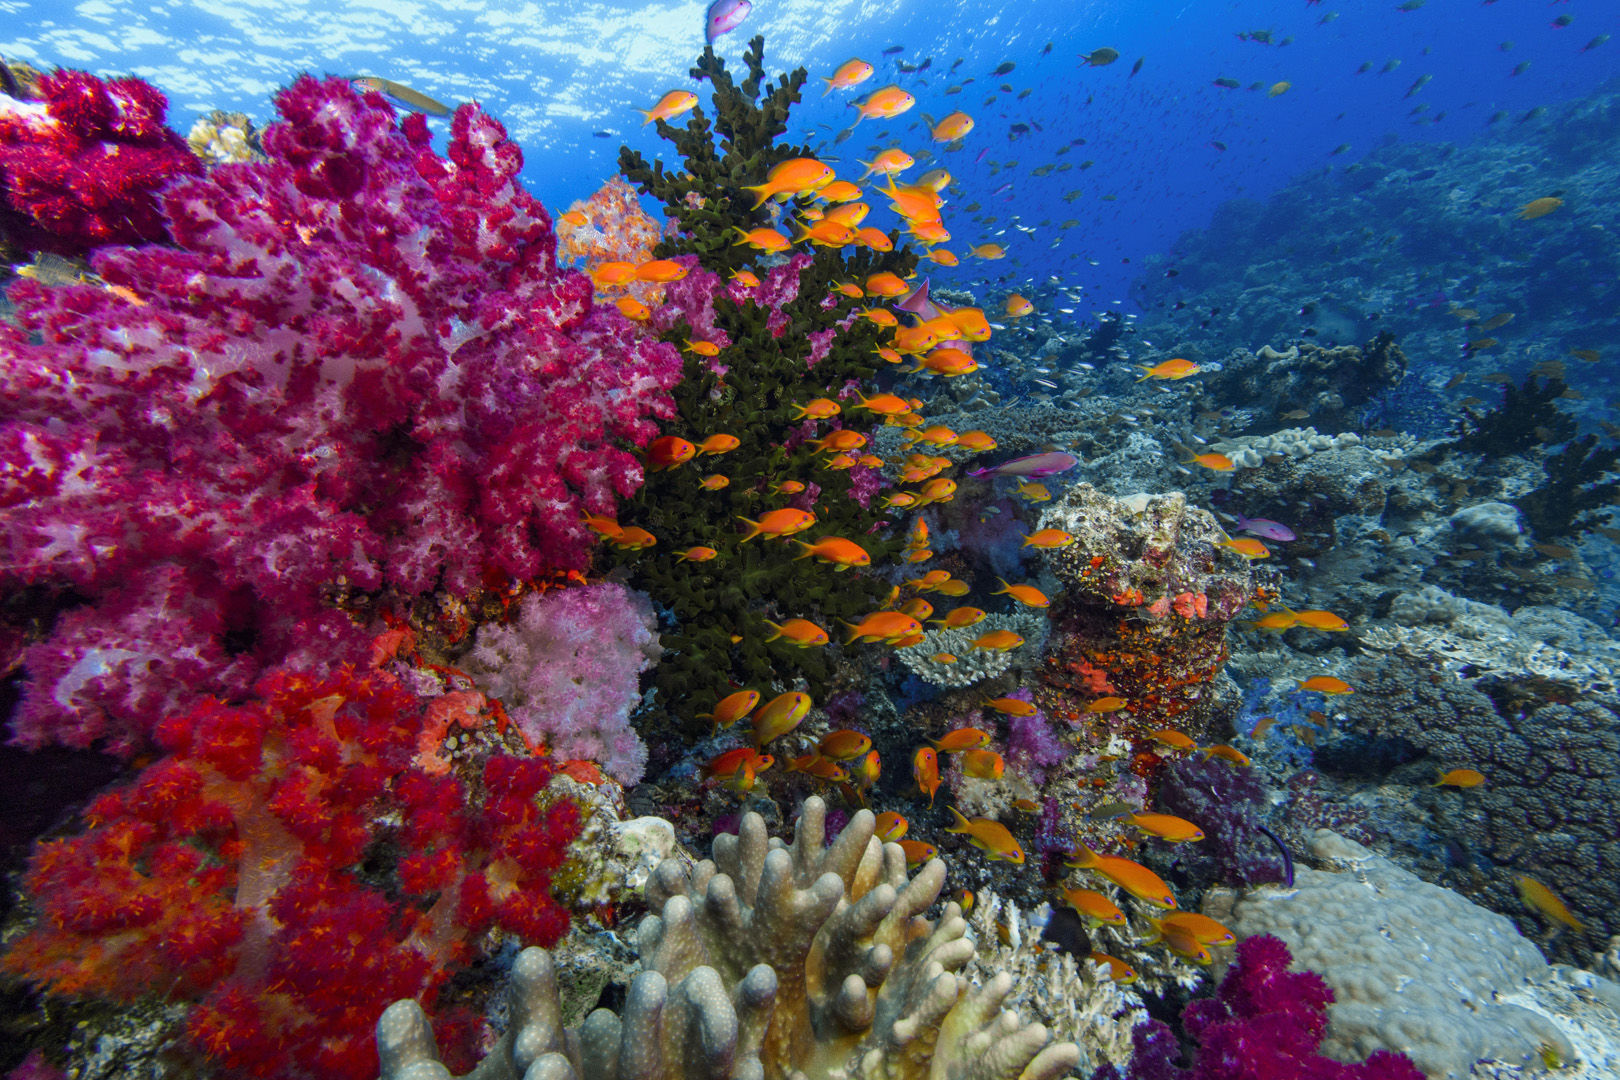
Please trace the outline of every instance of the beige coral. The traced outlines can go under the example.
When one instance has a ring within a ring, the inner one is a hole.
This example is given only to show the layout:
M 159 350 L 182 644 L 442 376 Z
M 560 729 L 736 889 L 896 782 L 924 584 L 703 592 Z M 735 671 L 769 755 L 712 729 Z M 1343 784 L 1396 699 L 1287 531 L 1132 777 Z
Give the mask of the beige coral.
M 512 1023 L 499 1046 L 471 1075 L 481 1080 L 607 1080 L 635 1077 L 639 1080 L 1058 1080 L 1080 1061 L 1076 1044 L 1052 1042 L 1045 1028 L 1001 1009 L 1014 984 L 1004 971 L 975 986 L 963 973 L 975 951 L 959 906 L 950 902 L 936 922 L 923 917 L 944 884 L 945 864 L 934 859 L 908 880 L 900 846 L 875 840 L 873 814 L 860 811 L 830 845 L 825 844 L 825 805 L 812 797 L 804 805 L 791 847 L 768 837 L 762 817 L 745 814 L 739 835 L 716 838 L 713 861 L 661 863 L 646 887 L 650 914 L 637 932 L 643 970 L 631 983 L 622 1015 L 598 1008 L 575 1030 L 562 1027 L 555 970 L 545 950 L 525 949 L 512 973 Z M 437 1061 L 426 1019 L 414 1001 L 391 1005 L 377 1024 L 383 1080 L 440 1080 L 450 1075 Z

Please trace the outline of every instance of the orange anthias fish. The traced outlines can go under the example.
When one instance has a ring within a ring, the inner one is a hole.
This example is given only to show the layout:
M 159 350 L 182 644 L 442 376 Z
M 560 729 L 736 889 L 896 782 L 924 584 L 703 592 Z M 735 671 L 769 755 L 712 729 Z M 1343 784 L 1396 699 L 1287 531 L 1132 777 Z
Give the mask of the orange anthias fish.
M 920 792 L 928 796 L 931 808 L 940 783 L 937 754 L 933 748 L 923 747 L 916 751 L 913 758 L 913 775 Z
M 1246 767 L 1251 765 L 1250 759 L 1240 751 L 1228 745 L 1222 744 L 1205 747 L 1203 752 L 1207 758 L 1219 758 L 1233 765 Z
M 1022 636 L 1012 631 L 1004 629 L 990 631 L 973 640 L 971 644 L 973 648 L 997 652 L 1007 652 L 1022 646 L 1025 640 Z
M 671 90 L 662 97 L 652 110 L 642 110 L 644 117 L 643 126 L 654 121 L 672 119 L 696 107 L 700 101 L 696 94 L 685 90 Z
M 1483 785 L 1486 780 L 1485 776 L 1479 771 L 1467 768 L 1458 768 L 1441 773 L 1435 782 L 1434 786 L 1447 786 L 1459 788 L 1473 788 Z
M 1043 608 L 1049 606 L 1049 599 L 1038 589 L 1033 586 L 1025 585 L 1012 585 L 999 578 L 997 579 L 1003 587 L 991 595 L 1009 595 L 1016 601 L 1027 606 Z
M 1125 962 L 1114 957 L 1100 952 L 1091 952 L 1087 959 L 1106 968 L 1109 977 L 1112 981 L 1121 985 L 1127 985 L 1138 980 L 1139 976 L 1137 972 Z
M 768 642 L 783 639 L 795 646 L 805 648 L 821 646 L 827 644 L 829 640 L 828 632 L 807 619 L 793 618 L 782 624 L 778 624 L 768 619 L 763 620 L 776 632 L 765 640 Z
M 1191 822 L 1181 818 L 1165 814 L 1137 812 L 1125 815 L 1124 820 L 1141 830 L 1170 842 L 1195 842 L 1203 839 L 1205 834 L 1198 826 Z
M 901 414 L 910 410 L 910 403 L 894 394 L 880 393 L 869 397 L 860 394 L 860 403 L 853 408 L 867 410 L 877 415 L 888 417 Z
M 1004 714 L 1021 717 L 1034 715 L 1039 709 L 1031 702 L 1009 697 L 999 697 L 985 702 L 986 706 Z
M 825 757 L 837 761 L 846 761 L 863 755 L 871 749 L 872 739 L 867 735 L 849 730 L 840 730 L 829 733 L 820 740 L 817 748 L 819 753 Z
M 742 190 L 753 192 L 757 195 L 755 210 L 773 196 L 809 194 L 832 182 L 835 177 L 832 168 L 813 158 L 798 157 L 782 161 L 770 169 L 764 182 L 758 185 L 746 186 Z
M 711 357 L 717 356 L 722 348 L 716 343 L 704 340 L 694 341 L 687 339 L 683 347 L 688 351 L 700 356 Z
M 894 84 L 873 92 L 860 102 L 851 104 L 858 112 L 857 125 L 862 119 L 873 118 L 888 119 L 906 112 L 915 104 L 915 97 Z
M 1027 299 L 1016 293 L 1007 298 L 1004 305 L 1004 313 L 1010 317 L 1021 317 L 1034 312 L 1033 304 Z
M 1318 675 L 1302 681 L 1299 685 L 1300 690 L 1317 692 L 1329 695 L 1343 695 L 1353 693 L 1353 688 L 1343 680 L 1332 676 Z
M 1348 623 L 1341 617 L 1323 610 L 1306 610 L 1295 612 L 1289 612 L 1294 618 L 1296 625 L 1324 631 L 1336 632 L 1349 631 Z
M 964 339 L 971 342 L 981 342 L 989 339 L 993 332 L 981 308 L 969 306 L 964 306 L 946 310 L 945 315 L 960 331 Z
M 904 852 L 908 867 L 915 867 L 933 858 L 937 853 L 935 846 L 923 841 L 902 839 L 897 842 Z
M 817 398 L 805 404 L 793 406 L 796 410 L 793 420 L 808 418 L 824 419 L 839 415 L 841 411 L 841 406 L 838 402 L 825 398 Z
M 871 565 L 870 554 L 854 542 L 841 537 L 826 537 L 811 544 L 795 540 L 804 550 L 799 559 L 813 557 L 834 567 L 835 571 L 840 572 L 853 567 L 862 567 Z
M 1131 860 L 1116 856 L 1099 854 L 1083 844 L 1080 853 L 1067 861 L 1066 865 L 1092 871 L 1107 878 L 1136 898 L 1155 907 L 1174 909 L 1177 905 L 1174 896 L 1166 883 L 1150 870 Z
M 1167 380 L 1171 381 L 1183 379 L 1198 373 L 1202 369 L 1196 363 L 1180 358 L 1174 358 L 1150 367 L 1138 366 L 1146 373 L 1136 381 L 1143 381 L 1149 379 Z
M 987 260 L 998 260 L 1006 256 L 1006 251 L 1002 245 L 992 242 L 988 242 L 972 246 L 967 253 L 971 256 Z
M 718 551 L 710 547 L 702 546 L 694 546 L 676 554 L 677 558 L 683 561 L 698 562 L 705 562 L 718 557 Z
M 1023 546 L 1044 549 L 1059 549 L 1076 542 L 1076 537 L 1069 533 L 1053 528 L 1039 530 L 1034 534 L 1023 534 L 1025 542 Z
M 730 482 L 728 477 L 720 474 L 714 474 L 705 477 L 701 482 L 700 486 L 706 490 L 720 490 L 728 486 Z
M 850 629 L 851 633 L 845 644 L 849 645 L 859 640 L 868 639 L 891 644 L 909 636 L 922 633 L 922 624 L 915 618 L 901 612 L 883 611 L 867 615 L 857 625 L 845 621 L 844 625 Z
M 775 761 L 770 755 L 761 755 L 754 747 L 741 747 L 726 752 L 713 759 L 704 767 L 704 771 L 708 776 L 724 779 L 735 775 L 740 769 L 751 765 L 756 773 L 766 771 Z
M 1247 559 L 1251 560 L 1269 558 L 1271 553 L 1260 540 L 1252 537 L 1242 537 L 1240 538 L 1229 538 L 1219 542 L 1221 546 L 1227 547 Z
M 1065 904 L 1070 907 L 1092 927 L 1105 924 L 1122 926 L 1126 924 L 1126 917 L 1122 910 L 1104 895 L 1092 889 L 1064 889 L 1063 894 Z
M 824 78 L 827 88 L 823 96 L 829 94 L 835 89 L 848 89 L 862 83 L 873 74 L 873 65 L 855 57 L 841 65 L 830 78 Z
M 874 787 L 880 777 L 881 767 L 881 760 L 878 751 L 868 751 L 851 766 L 851 777 L 859 789 L 864 792 Z
M 1149 922 L 1157 929 L 1166 928 L 1176 930 L 1191 936 L 1205 945 L 1218 946 L 1236 944 L 1236 936 L 1229 928 L 1213 918 L 1194 912 L 1178 910 L 1161 918 L 1149 918 Z
M 995 439 L 986 432 L 978 430 L 971 430 L 959 435 L 954 445 L 958 447 L 975 453 L 986 452 L 996 449 L 998 444 Z
M 739 520 L 750 526 L 750 531 L 743 537 L 741 542 L 746 542 L 756 536 L 763 535 L 777 538 L 788 537 L 812 527 L 816 522 L 816 516 L 811 512 L 788 507 L 769 511 L 756 521 L 739 516 Z
M 941 625 L 946 629 L 950 629 L 974 625 L 987 617 L 987 613 L 981 609 L 973 607 L 957 607 L 949 611 L 943 619 L 936 619 L 931 621 Z
M 637 550 L 656 545 L 656 538 L 648 531 L 636 526 L 622 527 L 617 533 L 606 537 L 609 543 L 622 548 Z
M 848 770 L 842 765 L 817 753 L 812 752 L 789 760 L 788 765 L 789 771 L 800 772 L 821 779 L 836 782 L 842 782 L 848 779 Z
M 740 440 L 734 435 L 723 433 L 717 433 L 706 438 L 697 447 L 698 454 L 718 455 L 729 452 L 741 445 Z
M 863 191 L 856 183 L 845 180 L 834 180 L 817 191 L 816 196 L 827 203 L 845 203 L 858 199 Z
M 939 752 L 949 753 L 964 752 L 968 750 L 987 746 L 991 737 L 989 733 L 981 729 L 968 727 L 953 730 L 938 740 L 930 740 Z
M 865 281 L 866 292 L 873 295 L 885 297 L 891 297 L 903 295 L 910 290 L 903 280 L 893 273 L 888 271 L 881 271 L 868 276 Z
M 1236 469 L 1236 464 L 1226 455 L 1219 453 L 1212 452 L 1193 456 L 1186 464 L 1195 464 L 1216 472 L 1230 472 Z
M 1196 744 L 1190 737 L 1179 731 L 1172 729 L 1160 729 L 1150 733 L 1149 738 L 1176 749 L 1191 751 L 1197 749 Z
M 883 843 L 897 842 L 903 838 L 908 829 L 908 821 L 901 815 L 892 811 L 887 811 L 877 815 L 874 828 L 874 835 Z
M 652 315 L 652 310 L 641 301 L 633 297 L 627 296 L 615 300 L 614 305 L 625 317 L 635 321 L 648 321 Z
M 740 288 L 757 288 L 760 283 L 756 275 L 750 271 L 738 269 L 732 272 L 729 276 Z
M 1125 698 L 1117 696 L 1107 696 L 1090 701 L 1085 708 L 1087 713 L 1100 714 L 1116 712 L 1128 707 L 1129 703 Z
M 874 173 L 881 175 L 893 175 L 910 168 L 915 162 L 912 156 L 896 146 L 880 152 L 871 162 L 861 161 L 867 168 L 859 179 L 864 181 Z
M 864 434 L 854 430 L 840 428 L 809 444 L 819 451 L 828 451 L 837 452 L 858 449 L 865 446 L 868 440 Z
M 767 253 L 780 253 L 790 248 L 792 242 L 788 237 L 777 230 L 769 227 L 760 227 L 746 231 L 733 227 L 733 231 L 737 232 L 740 238 L 732 246 L 746 245 Z
M 1005 826 L 991 819 L 979 817 L 968 819 L 953 807 L 949 807 L 956 824 L 944 831 L 966 836 L 970 843 L 986 852 L 990 859 L 1007 861 L 1019 866 L 1025 862 L 1025 853 L 1011 833 Z
M 788 692 L 780 695 L 759 709 L 753 718 L 756 745 L 761 746 L 795 729 L 809 711 L 812 702 L 810 696 L 802 692 Z
M 931 136 L 935 142 L 950 142 L 963 137 L 974 128 L 974 119 L 964 112 L 957 111 L 949 114 L 932 127 Z
M 729 727 L 747 715 L 759 701 L 761 694 L 754 690 L 743 690 L 732 693 L 721 699 L 712 713 L 699 713 L 697 718 L 709 718 L 713 720 L 716 730 Z
M 1569 909 L 1547 886 L 1533 878 L 1521 874 L 1514 876 L 1513 881 L 1522 901 L 1529 907 L 1578 931 L 1584 931 L 1585 927 L 1573 914 Z
M 809 241 L 817 246 L 838 247 L 854 242 L 855 232 L 850 226 L 834 220 L 822 220 L 807 226 L 801 222 L 795 224 L 795 235 L 791 238 L 795 244 Z
M 683 279 L 690 270 L 687 266 L 672 260 L 652 260 L 638 265 L 636 269 L 636 277 L 643 282 L 666 283 Z
M 962 753 L 960 762 L 963 775 L 979 779 L 992 780 L 1000 779 L 1004 770 L 1004 761 L 1000 754 L 987 749 L 971 749 Z

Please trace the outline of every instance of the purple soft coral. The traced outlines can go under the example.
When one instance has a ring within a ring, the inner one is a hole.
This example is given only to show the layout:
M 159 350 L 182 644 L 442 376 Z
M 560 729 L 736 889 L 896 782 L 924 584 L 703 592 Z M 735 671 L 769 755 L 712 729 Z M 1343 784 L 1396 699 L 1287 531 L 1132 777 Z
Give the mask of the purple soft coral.
M 1292 957 L 1282 940 L 1261 934 L 1238 943 L 1235 964 L 1228 970 L 1214 997 L 1191 1001 L 1181 1015 L 1185 1033 L 1199 1044 L 1188 1069 L 1176 1066 L 1178 1042 L 1168 1026 L 1159 1021 L 1149 1021 L 1133 1031 L 1134 1053 L 1127 1075 L 1130 1080 L 1423 1080 L 1423 1075 L 1407 1057 L 1387 1050 L 1376 1051 L 1362 1063 L 1342 1063 L 1319 1055 L 1316 1050 L 1327 1030 L 1332 991 L 1315 972 L 1288 972 Z M 1119 1080 L 1119 1071 L 1106 1065 L 1094 1075 L 1094 1080 Z
M 364 656 L 367 638 L 333 602 L 362 593 L 465 593 L 482 582 L 584 568 L 593 541 L 580 512 L 612 514 L 643 478 L 633 448 L 650 440 L 682 367 L 673 347 L 649 341 L 613 309 L 595 305 L 588 277 L 557 269 L 550 217 L 517 183 L 522 156 L 497 122 L 472 105 L 457 110 L 446 157 L 436 156 L 420 115 L 397 122 L 380 96 L 359 97 L 345 81 L 302 77 L 277 98 L 284 120 L 265 132 L 266 163 L 225 166 L 167 188 L 161 201 L 172 246 L 97 250 L 93 265 L 106 284 L 49 288 L 30 280 L 11 287 L 17 321 L 0 327 L 0 589 L 26 599 L 0 620 L 0 666 L 21 660 L 30 681 L 12 730 L 15 741 L 138 750 L 161 717 L 207 695 L 239 695 L 268 664 L 306 659 L 319 669 Z

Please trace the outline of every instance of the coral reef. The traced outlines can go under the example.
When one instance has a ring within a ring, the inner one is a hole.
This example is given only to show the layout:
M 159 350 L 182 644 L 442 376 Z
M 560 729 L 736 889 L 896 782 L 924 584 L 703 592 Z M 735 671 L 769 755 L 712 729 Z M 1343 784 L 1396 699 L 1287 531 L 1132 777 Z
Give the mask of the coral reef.
M 5 612 L 6 664 L 21 654 L 29 685 L 12 736 L 29 747 L 55 742 L 131 753 L 147 741 L 153 723 L 204 695 L 240 695 L 269 663 L 329 664 L 363 655 L 366 639 L 342 606 L 365 622 L 388 589 L 409 598 L 442 589 L 459 597 L 483 586 L 584 566 L 593 543 L 580 511 L 609 515 L 640 483 L 643 467 L 630 450 L 651 438 L 681 369 L 675 349 L 640 338 L 616 311 L 593 306 L 589 279 L 557 269 L 548 215 L 516 182 L 522 156 L 494 120 L 471 105 L 457 112 L 446 159 L 433 154 L 419 114 L 396 126 L 392 109 L 376 94 L 362 99 L 342 80 L 301 79 L 277 98 L 284 119 L 265 132 L 266 163 L 235 166 L 168 187 L 162 203 L 174 245 L 98 250 L 93 263 L 106 286 L 14 284 L 17 323 L 0 326 L 0 383 L 9 404 L 0 433 L 0 583 L 20 599 Z
M 942 688 L 962 688 L 999 676 L 1019 661 L 1020 656 L 1038 655 L 1046 637 L 1047 621 L 1044 615 L 1024 612 L 1014 612 L 1009 614 L 991 614 L 972 626 L 928 631 L 921 642 L 894 651 L 906 668 L 930 685 Z M 1026 644 L 1015 650 L 993 650 L 974 648 L 972 641 L 997 630 L 1009 630 L 1024 638 Z M 956 658 L 948 661 L 936 659 L 942 653 Z
M 26 883 L 39 909 L 27 933 L 9 942 L 3 968 L 55 995 L 130 1002 L 154 995 L 194 1004 L 184 1022 L 188 1047 L 212 1065 L 245 1076 L 321 1075 L 365 1080 L 376 1068 L 369 1015 L 400 996 L 420 997 L 431 1006 L 452 971 L 472 958 L 483 934 L 496 928 L 533 942 L 553 944 L 569 923 L 548 887 L 578 830 L 578 809 L 568 799 L 537 800 L 553 774 L 548 761 L 505 754 L 482 696 L 464 692 L 420 697 L 386 669 L 317 676 L 285 669 L 268 672 L 240 706 L 208 701 L 162 722 L 156 736 L 166 755 L 90 805 L 82 834 L 41 843 L 31 858 Z M 478 760 L 461 755 L 453 772 L 439 748 L 452 728 L 460 741 L 484 745 Z M 442 1011 L 452 1052 L 461 1061 L 468 1017 Z
M 476 643 L 462 664 L 483 693 L 500 700 L 508 715 L 531 743 L 548 748 L 554 758 L 593 760 L 610 776 L 628 788 L 640 780 L 648 752 L 629 722 L 629 713 L 640 701 L 639 674 L 653 665 L 661 653 L 650 603 L 619 584 L 606 583 L 571 587 L 525 598 L 511 624 L 486 623 L 477 630 Z
M 85 72 L 63 69 L 41 77 L 35 89 L 40 100 L 17 100 L 0 92 L 0 248 L 19 252 L 43 249 L 63 254 L 79 254 L 103 244 L 128 244 L 168 239 L 169 233 L 158 194 L 171 181 L 203 171 L 183 140 L 164 125 L 168 99 L 151 85 L 135 77 L 106 81 Z
M 1338 1060 L 1354 1060 L 1381 1049 L 1405 1053 L 1430 1079 L 1463 1080 L 1480 1060 L 1525 1066 L 1540 1063 L 1545 1046 L 1566 1062 L 1574 1057 L 1574 1046 L 1557 1025 L 1538 1013 L 1499 1000 L 1522 985 L 1551 977 L 1550 965 L 1507 919 L 1420 879 L 1349 840 L 1323 830 L 1313 837 L 1310 853 L 1332 869 L 1299 868 L 1292 888 L 1210 895 L 1204 909 L 1243 936 L 1262 934 L 1282 939 L 1300 965 L 1318 974 L 1332 993 L 1322 1052 Z
M 562 1027 L 555 967 L 545 949 L 531 948 L 520 956 L 513 974 L 509 1028 L 478 1075 L 603 1079 L 637 1076 L 820 1078 L 961 1076 L 1056 1080 L 1078 1064 L 1079 1050 L 1073 1043 L 1051 1043 L 1045 1028 L 1000 1010 L 1014 989 L 1012 977 L 1000 971 L 976 987 L 961 973 L 976 953 L 959 907 L 948 903 L 937 923 L 921 917 L 943 885 L 944 864 L 934 859 L 908 881 L 901 849 L 873 838 L 874 816 L 861 810 L 830 844 L 825 843 L 826 807 L 813 797 L 802 808 L 792 846 L 768 838 L 762 817 L 746 814 L 738 835 L 716 838 L 713 862 L 663 862 L 646 887 L 651 914 L 637 932 L 643 970 L 631 982 L 622 1014 L 598 1008 L 576 1030 Z M 418 1004 L 407 1000 L 391 1005 L 376 1024 L 383 1080 L 450 1075 L 438 1066 L 432 1031 Z

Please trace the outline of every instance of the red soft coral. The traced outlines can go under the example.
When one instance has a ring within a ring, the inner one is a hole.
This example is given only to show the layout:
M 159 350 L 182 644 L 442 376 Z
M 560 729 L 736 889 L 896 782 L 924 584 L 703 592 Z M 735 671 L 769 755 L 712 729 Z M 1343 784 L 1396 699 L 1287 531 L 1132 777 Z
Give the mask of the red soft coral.
M 325 677 L 281 668 L 260 679 L 253 698 L 235 707 L 208 701 L 159 725 L 158 736 L 170 754 L 144 769 L 132 785 L 99 797 L 88 810 L 83 834 L 39 845 L 26 878 L 42 915 L 31 930 L 11 943 L 0 965 L 55 993 L 128 1000 L 152 994 L 198 1003 L 187 1023 L 192 1045 L 218 1066 L 249 1077 L 369 1077 L 377 1068 L 372 1032 L 377 1014 L 395 999 L 414 996 L 431 1008 L 435 990 L 492 925 L 536 944 L 553 945 L 567 927 L 568 915 L 550 895 L 549 880 L 580 830 L 577 806 L 544 795 L 553 771 L 545 760 L 492 756 L 483 763 L 480 802 L 457 776 L 426 771 L 416 761 L 419 731 L 430 725 L 439 699 L 420 699 L 387 671 L 342 669 Z

